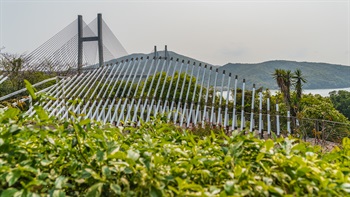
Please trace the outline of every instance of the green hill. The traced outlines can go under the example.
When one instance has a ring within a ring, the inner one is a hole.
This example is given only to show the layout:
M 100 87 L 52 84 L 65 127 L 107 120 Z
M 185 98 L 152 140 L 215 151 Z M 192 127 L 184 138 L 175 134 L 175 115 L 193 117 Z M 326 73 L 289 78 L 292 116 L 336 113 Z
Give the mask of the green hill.
M 223 66 L 216 66 L 196 60 L 192 58 L 169 51 L 167 56 L 173 57 L 175 61 L 176 59 L 192 62 L 198 62 L 204 65 L 213 66 L 214 68 L 218 68 L 220 73 L 224 70 L 228 73 L 232 73 L 233 76 L 237 75 L 240 83 L 243 79 L 246 79 L 247 88 L 251 88 L 254 83 L 258 87 L 262 87 L 272 89 L 277 89 L 277 85 L 272 76 L 275 69 L 288 69 L 292 71 L 299 69 L 303 72 L 303 74 L 308 81 L 304 86 L 305 89 L 315 89 L 338 88 L 345 88 L 350 87 L 350 66 L 322 63 L 302 62 L 278 60 L 264 62 L 262 63 L 251 64 L 237 63 L 229 63 Z M 133 54 L 109 61 L 108 63 L 144 56 L 144 58 L 148 56 L 153 57 L 154 53 L 146 54 L 142 54 Z M 164 57 L 165 55 L 164 51 L 159 51 L 158 56 Z M 217 85 L 221 84 L 221 75 L 218 75 Z M 214 85 L 213 79 L 212 79 L 210 84 Z M 147 66 L 151 66 L 150 61 Z M 225 83 L 227 85 L 227 77 Z M 176 70 L 179 70 L 177 66 Z M 241 88 L 241 83 L 239 85 Z
M 310 89 L 340 88 L 350 87 L 350 66 L 336 65 L 334 64 L 320 63 L 302 62 L 290 61 L 277 60 L 273 61 L 269 61 L 261 63 L 254 64 L 250 64 L 230 63 L 223 66 L 218 69 L 221 70 L 226 70 L 226 72 L 230 72 L 234 75 L 238 75 L 240 79 L 246 78 L 248 88 L 254 83 L 259 87 L 263 87 L 272 89 L 276 89 L 277 87 L 276 83 L 271 75 L 275 69 L 288 69 L 293 71 L 297 69 L 300 69 L 305 77 L 308 81 L 303 88 Z

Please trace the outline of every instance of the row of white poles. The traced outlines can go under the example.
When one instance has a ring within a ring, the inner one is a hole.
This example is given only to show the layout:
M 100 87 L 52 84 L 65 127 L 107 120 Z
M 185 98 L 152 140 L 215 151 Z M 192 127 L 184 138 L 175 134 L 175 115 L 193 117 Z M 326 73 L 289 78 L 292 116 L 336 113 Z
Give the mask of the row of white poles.
M 240 123 L 237 120 L 237 89 L 238 77 L 232 78 L 232 73 L 220 73 L 217 67 L 214 72 L 212 67 L 195 62 L 175 60 L 171 58 L 148 58 L 141 57 L 115 63 L 65 78 L 47 90 L 47 94 L 57 99 L 55 100 L 48 100 L 40 104 L 53 116 L 64 118 L 70 118 L 70 111 L 77 114 L 84 114 L 88 117 L 105 123 L 109 122 L 118 126 L 123 125 L 131 125 L 138 126 L 144 121 L 148 121 L 159 114 L 165 114 L 168 120 L 185 127 L 193 127 L 206 124 L 222 126 L 228 130 L 245 129 L 245 115 L 249 113 L 244 112 L 246 83 L 243 78 Z M 263 116 L 262 111 L 264 95 L 259 91 L 258 122 L 257 126 L 259 134 L 263 135 Z M 250 117 L 249 131 L 253 133 L 255 126 L 255 85 L 253 85 L 252 93 Z M 271 134 L 270 98 L 266 98 L 267 108 L 267 134 Z M 276 133 L 280 136 L 280 124 L 279 107 L 276 103 Z M 230 90 L 233 90 L 232 112 L 229 111 L 229 104 Z M 288 110 L 287 132 L 291 133 L 290 122 L 290 114 Z M 33 106 L 27 113 L 33 115 Z M 210 86 L 212 79 L 214 86 Z M 217 81 L 220 75 L 221 81 Z

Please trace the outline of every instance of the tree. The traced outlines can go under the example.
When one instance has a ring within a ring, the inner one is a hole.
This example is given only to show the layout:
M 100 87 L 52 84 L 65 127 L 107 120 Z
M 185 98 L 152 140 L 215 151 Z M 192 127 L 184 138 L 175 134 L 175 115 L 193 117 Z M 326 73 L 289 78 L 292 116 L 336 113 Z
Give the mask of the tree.
M 338 91 L 334 91 L 330 92 L 330 99 L 332 102 L 336 109 L 346 116 L 349 121 L 350 119 L 350 92 L 342 90 Z
M 279 87 L 284 98 L 284 101 L 289 108 L 290 106 L 290 101 L 291 103 L 290 94 L 290 88 L 292 75 L 290 70 L 276 69 L 275 68 L 275 72 L 272 74 L 277 83 L 278 87 Z
M 8 76 L 8 80 L 1 84 L 0 89 L 0 96 L 3 96 L 13 92 L 21 89 L 25 87 L 24 79 L 28 80 L 30 83 L 34 84 L 41 81 L 51 77 L 55 75 L 54 73 L 49 74 L 47 73 L 41 72 L 34 70 L 24 69 L 25 65 L 29 63 L 30 57 L 24 54 L 19 55 L 17 54 L 1 53 L 0 66 L 0 72 Z M 42 87 L 46 87 L 53 84 L 49 83 L 42 86 Z

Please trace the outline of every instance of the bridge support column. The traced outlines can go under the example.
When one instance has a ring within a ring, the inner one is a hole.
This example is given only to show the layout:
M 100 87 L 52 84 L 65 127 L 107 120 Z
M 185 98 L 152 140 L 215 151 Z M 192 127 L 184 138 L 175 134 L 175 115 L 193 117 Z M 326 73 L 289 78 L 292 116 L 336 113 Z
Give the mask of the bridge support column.
M 104 62 L 103 55 L 103 48 L 102 29 L 102 14 L 98 14 L 97 19 L 97 29 L 98 35 L 94 37 L 83 37 L 83 23 L 82 16 L 80 15 L 78 15 L 78 67 L 77 69 L 79 74 L 80 74 L 82 69 L 83 49 L 83 42 L 96 41 L 98 42 L 98 46 L 99 62 L 99 66 L 103 66 Z

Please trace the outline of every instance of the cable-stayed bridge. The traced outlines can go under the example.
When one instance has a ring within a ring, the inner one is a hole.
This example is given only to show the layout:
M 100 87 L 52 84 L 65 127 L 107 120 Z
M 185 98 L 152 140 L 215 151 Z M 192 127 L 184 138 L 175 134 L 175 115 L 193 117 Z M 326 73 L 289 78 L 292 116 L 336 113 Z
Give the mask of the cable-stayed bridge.
M 77 70 L 79 66 L 83 67 L 98 64 L 103 64 L 103 62 L 118 58 L 128 54 L 125 49 L 102 18 L 100 13 L 97 18 L 92 21 L 88 24 L 83 21 L 82 16 L 80 16 L 36 49 L 27 55 L 29 60 L 25 64 L 23 69 L 26 70 L 30 69 L 48 72 L 53 72 L 70 70 Z M 103 57 L 102 62 L 99 58 Z

